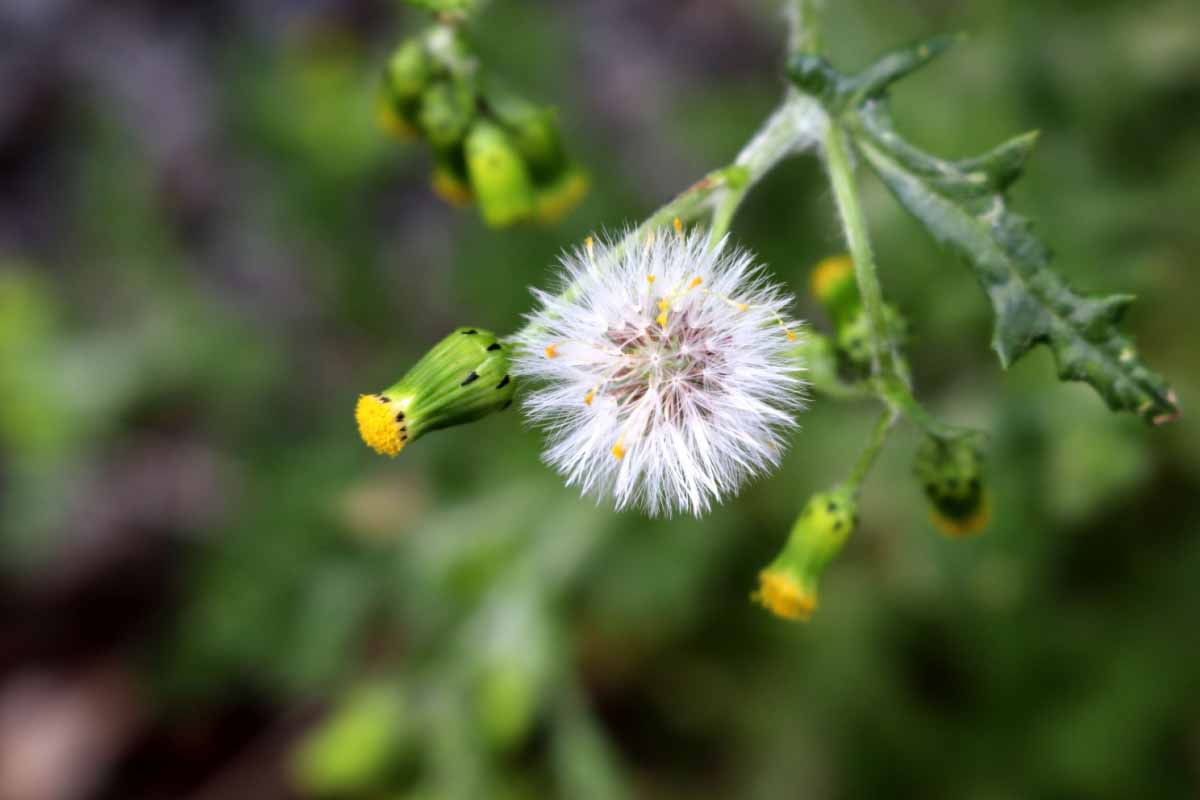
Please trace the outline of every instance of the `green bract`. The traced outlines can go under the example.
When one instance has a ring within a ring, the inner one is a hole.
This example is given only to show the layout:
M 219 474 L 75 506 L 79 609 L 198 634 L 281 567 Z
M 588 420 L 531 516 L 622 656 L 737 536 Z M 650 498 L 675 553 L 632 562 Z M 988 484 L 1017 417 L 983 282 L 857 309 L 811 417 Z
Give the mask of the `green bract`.
M 470 422 L 506 408 L 511 404 L 515 387 L 509 375 L 510 348 L 489 331 L 475 328 L 459 328 L 436 345 L 397 383 L 377 394 L 361 395 L 356 410 L 356 417 L 363 442 L 381 454 L 395 457 L 408 442 L 428 432 Z

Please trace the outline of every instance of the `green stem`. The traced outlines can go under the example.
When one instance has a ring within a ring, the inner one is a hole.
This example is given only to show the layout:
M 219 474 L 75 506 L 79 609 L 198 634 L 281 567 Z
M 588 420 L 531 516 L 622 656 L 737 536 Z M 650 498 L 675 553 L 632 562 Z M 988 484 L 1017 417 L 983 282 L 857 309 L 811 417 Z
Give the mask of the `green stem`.
M 978 431 L 945 423 L 928 412 L 915 398 L 903 377 L 884 378 L 876 381 L 876 392 L 893 411 L 902 415 L 916 427 L 927 435 L 940 439 L 953 439 L 965 436 L 981 436 Z
M 807 128 L 801 120 L 815 113 L 824 113 L 817 110 L 815 100 L 790 92 L 786 98 L 739 153 L 733 164 L 718 172 L 727 176 L 720 190 L 713 195 L 709 202 L 712 208 L 712 221 L 710 229 L 710 243 L 719 242 L 728 232 L 734 216 L 751 188 L 782 160 L 803 145 L 808 135 Z
M 653 231 L 669 227 L 676 218 L 686 223 L 701 217 L 711 210 L 710 243 L 720 241 L 728 231 L 736 212 L 751 188 L 782 160 L 807 143 L 810 135 L 812 115 L 824 113 L 812 99 L 793 92 L 789 94 L 740 152 L 732 164 L 709 173 L 652 214 L 638 227 L 607 253 L 609 259 L 615 258 L 628 246 L 643 239 Z M 511 342 L 533 331 L 532 323 L 518 333 L 505 338 Z M 571 285 L 562 294 L 568 296 L 578 288 Z
M 821 40 L 818 22 L 819 8 L 820 3 L 816 0 L 792 0 L 787 9 L 789 20 L 789 30 L 788 49 L 789 55 L 804 53 L 813 54 L 819 53 L 821 49 Z
M 824 144 L 829 174 L 844 232 L 855 267 L 857 283 L 868 318 L 873 372 L 877 375 L 895 375 L 895 357 L 885 318 L 881 287 L 878 280 L 873 252 L 868 236 L 866 223 L 859 200 L 845 134 L 836 120 L 831 120 L 826 130 Z
M 867 445 L 860 454 L 846 483 L 857 493 L 861 488 L 862 483 L 873 466 L 887 439 L 898 417 L 896 410 L 890 407 L 883 411 L 872 430 L 871 437 L 868 441 Z

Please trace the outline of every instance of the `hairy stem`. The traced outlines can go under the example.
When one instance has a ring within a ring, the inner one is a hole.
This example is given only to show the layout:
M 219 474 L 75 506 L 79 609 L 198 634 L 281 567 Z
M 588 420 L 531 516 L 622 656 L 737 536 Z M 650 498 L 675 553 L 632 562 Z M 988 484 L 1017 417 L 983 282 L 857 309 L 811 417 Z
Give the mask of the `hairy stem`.
M 824 121 L 825 113 L 813 99 L 791 91 L 739 153 L 732 164 L 709 173 L 652 214 L 607 254 L 608 259 L 614 258 L 631 244 L 644 238 L 652 232 L 671 225 L 675 218 L 688 223 L 712 211 L 710 241 L 715 243 L 725 236 L 735 214 L 751 188 L 783 159 L 813 143 L 815 132 Z M 510 341 L 518 341 L 525 335 L 533 332 L 532 322 L 519 332 L 506 338 Z M 578 289 L 571 285 L 562 293 L 567 296 Z
M 845 134 L 836 120 L 831 120 L 825 132 L 824 145 L 828 170 L 845 236 L 854 263 L 857 283 L 868 318 L 873 372 L 877 375 L 895 375 L 895 355 L 885 319 L 882 292 L 877 275 L 874 257 L 868 235 L 866 222 L 859 200 Z
M 847 484 L 853 488 L 856 493 L 861 489 L 861 485 L 874 464 L 899 416 L 896 409 L 889 406 L 881 414 L 872 430 L 872 434 L 865 448 L 860 454 L 850 475 L 847 480 Z

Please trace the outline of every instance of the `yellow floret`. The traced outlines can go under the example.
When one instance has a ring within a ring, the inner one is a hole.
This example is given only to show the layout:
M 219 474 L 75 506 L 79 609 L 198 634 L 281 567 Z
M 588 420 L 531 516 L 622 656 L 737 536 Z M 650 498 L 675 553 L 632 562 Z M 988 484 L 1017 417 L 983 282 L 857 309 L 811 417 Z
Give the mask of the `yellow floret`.
M 775 570 L 764 570 L 759 575 L 760 588 L 751 597 L 778 617 L 794 621 L 808 621 L 815 610 L 817 605 L 816 597 L 801 587 L 791 574 Z
M 371 395 L 361 395 L 357 403 L 355 415 L 361 437 L 365 443 L 379 454 L 393 457 L 397 455 L 407 442 L 406 428 L 397 418 L 398 410 L 391 401 L 382 395 Z

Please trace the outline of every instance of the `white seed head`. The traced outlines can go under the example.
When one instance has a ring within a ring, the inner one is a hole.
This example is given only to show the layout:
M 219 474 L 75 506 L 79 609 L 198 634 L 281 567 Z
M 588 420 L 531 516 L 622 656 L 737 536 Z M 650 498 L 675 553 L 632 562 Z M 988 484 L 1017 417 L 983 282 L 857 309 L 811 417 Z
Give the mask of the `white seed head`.
M 546 431 L 548 439 L 544 459 L 584 493 L 613 495 L 618 509 L 637 505 L 653 516 L 683 510 L 698 516 L 777 464 L 804 397 L 796 353 L 801 327 L 786 315 L 793 298 L 768 280 L 751 255 L 723 241 L 710 247 L 705 230 L 688 233 L 661 231 L 643 241 L 592 243 L 562 257 L 561 294 L 533 290 L 540 307 L 529 315 L 530 324 L 520 335 L 512 370 L 535 385 L 523 400 L 527 416 Z

